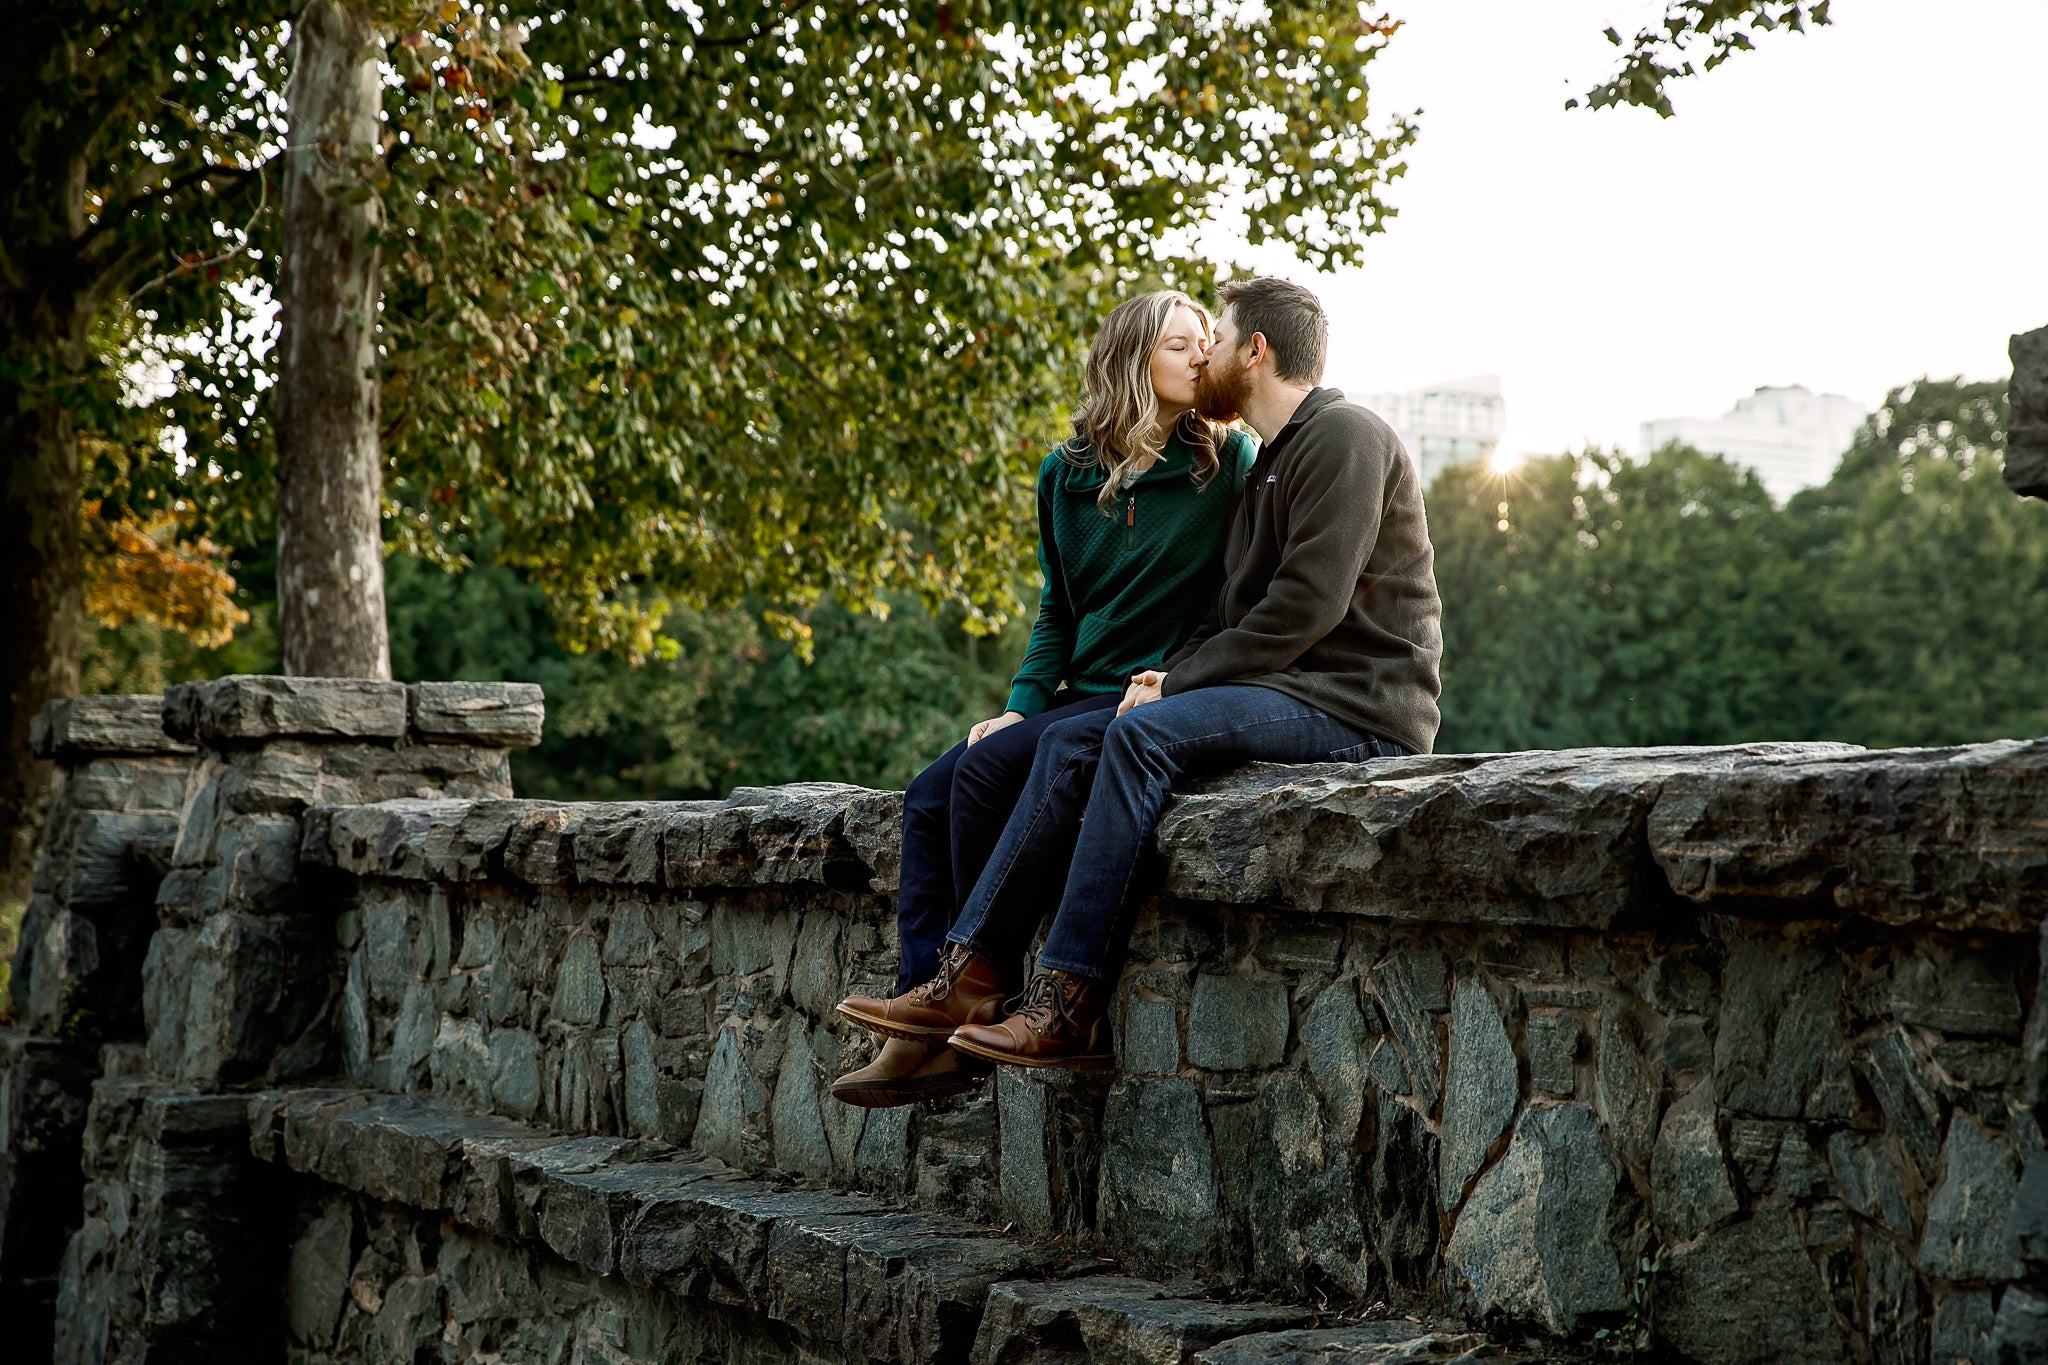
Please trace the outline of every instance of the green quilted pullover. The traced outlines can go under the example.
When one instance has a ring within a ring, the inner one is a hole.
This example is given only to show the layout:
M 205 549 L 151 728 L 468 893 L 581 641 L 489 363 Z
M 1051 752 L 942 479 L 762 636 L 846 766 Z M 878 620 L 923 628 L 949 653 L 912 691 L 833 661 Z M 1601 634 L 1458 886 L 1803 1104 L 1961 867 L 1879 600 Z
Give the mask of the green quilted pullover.
M 1192 474 L 1194 451 L 1174 434 L 1154 466 L 1117 494 L 1107 516 L 1096 502 L 1106 476 L 1100 468 L 1078 466 L 1056 449 L 1042 464 L 1038 479 L 1039 558 L 1044 582 L 1040 610 L 1006 708 L 1029 718 L 1047 709 L 1061 684 L 1080 696 L 1123 690 L 1133 672 L 1156 667 L 1192 633 L 1211 609 L 1219 585 L 1221 545 L 1236 493 L 1256 454 L 1250 437 L 1233 431 L 1219 454 L 1219 470 L 1206 484 L 1197 487 Z

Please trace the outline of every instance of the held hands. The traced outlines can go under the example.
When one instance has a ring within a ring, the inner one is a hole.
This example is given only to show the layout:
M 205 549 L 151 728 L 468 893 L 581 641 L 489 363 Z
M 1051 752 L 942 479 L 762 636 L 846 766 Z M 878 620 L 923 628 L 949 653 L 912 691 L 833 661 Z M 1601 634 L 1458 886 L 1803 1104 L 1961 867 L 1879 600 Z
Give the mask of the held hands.
M 1133 675 L 1118 709 L 1120 716 L 1136 707 L 1159 699 L 1166 673 L 1154 670 L 1146 670 Z
M 971 728 L 966 742 L 971 746 L 990 735 L 1026 719 L 1023 715 L 1014 711 L 1005 711 L 1001 715 L 980 721 Z

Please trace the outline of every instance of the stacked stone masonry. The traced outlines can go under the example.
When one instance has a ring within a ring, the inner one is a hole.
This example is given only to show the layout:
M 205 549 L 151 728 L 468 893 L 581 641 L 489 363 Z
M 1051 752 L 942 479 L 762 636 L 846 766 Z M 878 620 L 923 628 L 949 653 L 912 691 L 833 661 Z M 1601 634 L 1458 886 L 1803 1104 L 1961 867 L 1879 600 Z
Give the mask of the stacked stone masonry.
M 508 698 L 367 692 L 314 734 L 303 681 L 241 680 L 165 705 L 167 726 L 203 746 L 142 977 L 146 1030 L 92 1089 L 79 1229 L 60 1274 L 59 1360 L 140 1359 L 146 1345 L 214 1329 L 228 1300 L 189 1289 L 170 1310 L 126 1285 L 162 1277 L 163 1227 L 240 1230 L 236 1243 L 275 1248 L 265 1340 L 294 1359 L 1215 1361 L 1452 1359 L 1489 1341 L 1552 1360 L 1610 1341 L 1696 1362 L 2048 1360 L 2048 1006 L 2048 741 L 1885 752 L 1816 745 L 1466 756 L 1245 770 L 1174 802 L 1113 1012 L 1119 1067 L 1105 1079 L 1004 1071 L 983 1093 L 905 1110 L 846 1109 L 823 1086 L 872 1048 L 831 1006 L 892 981 L 898 794 L 822 784 L 737 792 L 724 802 L 569 805 L 509 800 L 500 748 L 538 734 Z M 431 723 L 486 741 L 469 759 L 426 753 Z M 138 1170 L 191 1172 L 139 1190 Z
M 10 982 L 15 1027 L 0 1044 L 0 1313 L 24 1359 L 48 1358 L 55 1323 L 90 1320 L 58 1309 L 64 1250 L 155 1224 L 127 1217 L 136 1192 L 125 1162 L 94 1164 L 104 1136 L 134 1128 L 111 1111 L 97 1080 L 143 1076 L 211 1088 L 240 1080 L 321 1071 L 335 1051 L 329 1020 L 332 907 L 298 878 L 302 815 L 317 804 L 443 794 L 509 796 L 508 747 L 537 743 L 543 713 L 537 687 L 237 677 L 174 688 L 168 696 L 80 697 L 50 704 L 37 719 L 32 742 L 57 768 L 52 806 Z M 145 1340 L 170 1340 L 135 1317 L 129 1347 L 76 1359 L 138 1358 Z M 147 1169 L 166 1180 L 175 1172 L 151 1152 Z M 150 1210 L 162 1205 L 165 1186 L 151 1183 Z M 203 1166 L 182 1138 L 171 1146 Z
M 2009 352 L 2014 368 L 2010 388 L 2010 415 L 2004 473 L 2007 484 L 2019 495 L 2048 498 L 2048 326 L 2011 337 Z
M 163 727 L 168 734 L 204 745 L 192 799 L 183 813 L 170 866 L 156 893 L 159 924 L 144 968 L 142 1002 L 153 1074 L 203 1084 L 303 1076 L 326 1068 L 335 1042 L 326 980 L 332 931 L 330 902 L 299 878 L 298 851 L 306 812 L 325 806 L 437 795 L 485 798 L 511 795 L 508 746 L 538 743 L 542 706 L 538 687 L 261 677 L 176 686 L 163 699 Z
M 155 891 L 173 856 L 180 819 L 193 788 L 197 750 L 164 734 L 158 696 L 81 697 L 51 704 L 37 717 L 30 740 L 38 757 L 55 762 L 52 801 L 8 986 L 18 1031 L 0 1040 L 0 1304 L 0 1319 L 30 1360 L 48 1357 L 61 1257 L 68 1231 L 77 1225 L 83 1181 L 79 1153 L 102 1037 L 140 1037 L 142 1030 L 140 990 L 142 964 L 156 929 Z

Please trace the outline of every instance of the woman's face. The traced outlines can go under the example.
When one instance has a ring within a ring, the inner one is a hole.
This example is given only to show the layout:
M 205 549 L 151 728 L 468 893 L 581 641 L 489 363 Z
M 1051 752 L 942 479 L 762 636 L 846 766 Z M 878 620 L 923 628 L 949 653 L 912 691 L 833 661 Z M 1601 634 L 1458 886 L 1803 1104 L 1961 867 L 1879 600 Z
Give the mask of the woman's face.
M 1158 402 L 1162 408 L 1189 409 L 1195 404 L 1195 380 L 1205 352 L 1207 337 L 1202 320 L 1191 308 L 1176 306 L 1152 354 L 1150 372 Z

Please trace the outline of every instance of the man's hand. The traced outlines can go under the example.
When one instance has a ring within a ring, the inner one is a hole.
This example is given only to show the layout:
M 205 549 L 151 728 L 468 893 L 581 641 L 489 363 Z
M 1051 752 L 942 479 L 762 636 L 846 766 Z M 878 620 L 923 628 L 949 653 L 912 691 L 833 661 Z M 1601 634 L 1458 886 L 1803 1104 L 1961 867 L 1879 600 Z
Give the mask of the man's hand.
M 972 727 L 967 738 L 967 744 L 971 746 L 990 735 L 1026 719 L 1022 714 L 1012 711 L 1006 711 L 1000 715 L 979 722 Z
M 1147 670 L 1133 675 L 1118 709 L 1118 714 L 1122 715 L 1135 707 L 1160 699 L 1166 674 L 1155 670 Z

